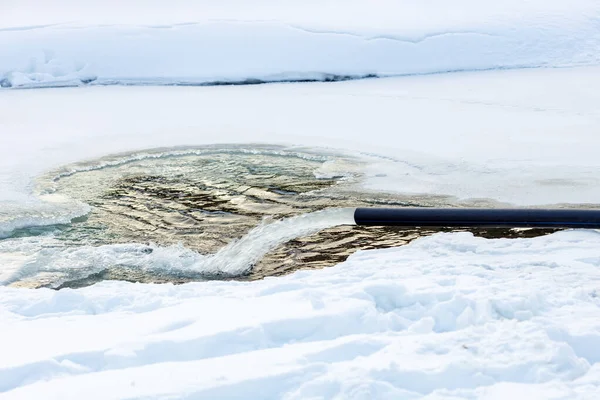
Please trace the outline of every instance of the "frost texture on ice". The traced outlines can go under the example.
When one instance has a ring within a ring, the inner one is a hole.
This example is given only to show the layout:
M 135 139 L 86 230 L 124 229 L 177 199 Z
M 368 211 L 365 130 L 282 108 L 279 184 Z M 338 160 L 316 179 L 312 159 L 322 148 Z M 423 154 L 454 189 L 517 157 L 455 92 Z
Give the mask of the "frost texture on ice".
M 83 390 L 90 399 L 190 397 L 199 398 L 243 398 L 250 391 L 262 398 L 302 399 L 307 398 L 505 398 L 510 394 L 519 398 L 593 399 L 600 391 L 600 328 L 597 317 L 600 306 L 599 233 L 591 231 L 568 231 L 534 239 L 488 240 L 465 234 L 437 234 L 401 248 L 357 253 L 344 263 L 326 270 L 298 272 L 290 276 L 249 283 L 215 282 L 171 286 L 106 282 L 78 290 L 23 290 L 0 287 L 0 322 L 3 326 L 0 344 L 0 391 L 4 398 L 78 398 Z

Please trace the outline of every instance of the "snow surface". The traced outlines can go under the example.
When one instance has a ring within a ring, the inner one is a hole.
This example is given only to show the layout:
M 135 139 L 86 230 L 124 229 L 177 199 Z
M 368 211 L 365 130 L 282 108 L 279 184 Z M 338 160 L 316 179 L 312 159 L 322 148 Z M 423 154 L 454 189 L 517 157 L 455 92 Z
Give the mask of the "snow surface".
M 343 78 L 505 68 L 597 64 L 600 59 L 597 49 L 600 45 L 600 4 L 595 0 L 559 1 L 505 1 L 500 4 L 471 0 L 389 1 L 342 0 L 324 1 L 189 1 L 74 1 L 4 0 L 0 8 L 0 87 L 27 87 L 89 84 L 192 84 L 259 81 L 302 80 L 326 80 Z
M 106 282 L 78 290 L 28 290 L 4 288 L 0 289 L 0 398 L 91 399 L 158 398 L 214 399 L 221 398 L 291 399 L 324 398 L 351 399 L 462 399 L 466 398 L 567 399 L 597 399 L 600 394 L 600 278 L 600 234 L 592 231 L 568 231 L 534 239 L 519 240 L 474 238 L 469 234 L 438 234 L 395 249 L 359 252 L 338 266 L 320 271 L 302 271 L 289 276 L 250 283 L 214 282 L 170 286 Z

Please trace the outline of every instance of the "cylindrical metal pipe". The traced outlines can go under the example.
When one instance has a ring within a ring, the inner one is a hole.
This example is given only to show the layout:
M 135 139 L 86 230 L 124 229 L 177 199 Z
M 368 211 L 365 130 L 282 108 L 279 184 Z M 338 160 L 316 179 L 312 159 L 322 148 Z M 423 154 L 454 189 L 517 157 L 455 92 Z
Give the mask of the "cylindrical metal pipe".
M 354 215 L 356 225 L 420 227 L 530 227 L 553 228 L 575 228 L 600 229 L 600 210 L 582 209 L 478 209 L 456 208 L 414 208 L 356 208 Z

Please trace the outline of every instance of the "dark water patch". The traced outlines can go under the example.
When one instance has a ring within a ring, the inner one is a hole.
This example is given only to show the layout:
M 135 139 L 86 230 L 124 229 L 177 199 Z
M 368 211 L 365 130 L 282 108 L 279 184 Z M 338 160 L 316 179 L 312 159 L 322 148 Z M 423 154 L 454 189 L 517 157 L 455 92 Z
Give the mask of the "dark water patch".
M 477 229 L 414 228 L 359 226 L 340 226 L 328 229 L 313 235 L 289 241 L 268 254 L 256 265 L 247 278 L 251 280 L 261 279 L 268 276 L 278 276 L 302 269 L 317 269 L 333 266 L 346 260 L 348 256 L 359 250 L 382 249 L 401 246 L 409 243 L 415 239 L 441 232 L 470 232 L 477 236 L 490 239 L 505 238 L 528 238 L 546 235 L 558 231 L 554 229 L 511 229 L 499 228 Z
M 126 154 L 72 166 L 50 175 L 51 190 L 90 205 L 94 208 L 85 218 L 74 220 L 72 224 L 54 228 L 56 240 L 67 248 L 94 247 L 134 243 L 149 246 L 138 250 L 140 258 L 156 247 L 180 245 L 201 255 L 212 255 L 233 241 L 241 238 L 266 219 L 277 220 L 331 208 L 380 206 L 385 207 L 422 207 L 457 206 L 447 196 L 407 196 L 383 194 L 360 190 L 356 184 L 361 178 L 361 162 L 344 155 L 268 146 L 247 148 L 236 146 L 221 148 L 209 146 L 205 148 L 162 149 L 141 154 Z M 379 249 L 404 245 L 419 237 L 451 230 L 443 229 L 411 229 L 391 227 L 364 227 L 343 225 L 325 229 L 317 233 L 297 237 L 275 248 L 254 264 L 253 269 L 233 277 L 229 274 L 210 274 L 166 268 L 145 268 L 116 261 L 100 266 L 91 266 L 93 273 L 83 276 L 76 274 L 55 280 L 48 274 L 38 280 L 29 280 L 26 285 L 59 288 L 87 286 L 103 280 L 123 280 L 132 282 L 175 283 L 220 279 L 253 280 L 282 275 L 301 269 L 317 269 L 339 264 L 357 250 Z M 492 238 L 503 237 L 532 237 L 554 232 L 549 230 L 471 229 L 475 235 Z M 323 173 L 324 161 L 328 169 Z

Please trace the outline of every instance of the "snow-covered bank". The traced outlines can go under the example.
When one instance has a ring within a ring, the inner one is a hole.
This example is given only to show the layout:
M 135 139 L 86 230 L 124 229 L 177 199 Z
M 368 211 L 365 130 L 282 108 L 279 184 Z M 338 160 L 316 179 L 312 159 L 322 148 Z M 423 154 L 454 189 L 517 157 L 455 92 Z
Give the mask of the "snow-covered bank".
M 267 1 L 247 3 L 237 0 L 222 2 L 115 2 L 95 1 L 82 3 L 63 1 L 64 5 L 29 1 L 4 3 L 0 8 L 0 85 L 4 87 L 29 87 L 91 84 L 207 84 L 237 82 L 346 79 L 360 77 L 506 68 L 597 64 L 600 60 L 597 49 L 600 45 L 600 4 L 589 0 L 566 2 L 555 1 L 503 2 L 502 8 L 486 2 L 467 0 L 449 2 L 440 0 L 424 2 L 368 1 L 284 2 L 277 4 Z
M 484 240 L 465 234 L 441 234 L 418 240 L 403 248 L 358 253 L 337 267 L 251 283 L 211 282 L 179 286 L 106 283 L 79 290 L 24 290 L 0 288 L 0 397 L 7 399 L 33 398 L 90 399 L 151 398 L 227 398 L 294 399 L 319 398 L 370 399 L 429 398 L 433 399 L 496 398 L 558 399 L 596 399 L 600 391 L 600 327 L 598 318 L 600 274 L 598 258 L 600 234 L 590 231 L 570 231 L 528 240 Z

